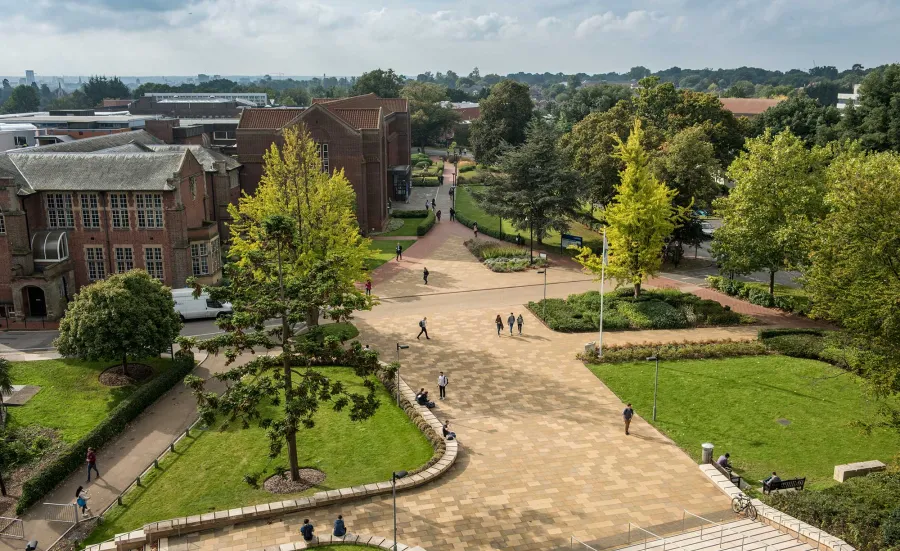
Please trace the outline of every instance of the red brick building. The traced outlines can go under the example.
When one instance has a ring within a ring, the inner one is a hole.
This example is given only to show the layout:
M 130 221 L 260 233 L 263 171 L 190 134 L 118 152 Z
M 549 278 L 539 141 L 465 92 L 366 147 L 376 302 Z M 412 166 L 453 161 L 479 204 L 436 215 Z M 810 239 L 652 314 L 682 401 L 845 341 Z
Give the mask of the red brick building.
M 35 148 L 20 149 L 0 154 L 0 316 L 59 318 L 74 293 L 82 286 L 110 274 L 141 267 L 170 287 L 184 287 L 192 274 L 209 283 L 221 278 L 220 236 L 227 221 L 226 205 L 237 197 L 240 164 L 224 155 L 198 146 L 166 145 L 142 130 Z
M 342 99 L 316 98 L 310 108 L 260 108 L 243 110 L 236 132 L 238 159 L 242 166 L 242 189 L 251 194 L 255 191 L 263 172 L 263 155 L 273 142 L 282 145 L 281 134 L 284 128 L 303 123 L 320 147 L 323 170 L 343 169 L 357 196 L 357 216 L 363 233 L 384 228 L 388 218 L 387 203 L 389 198 L 404 199 L 410 172 L 410 122 L 407 101 L 403 99 L 385 99 L 369 94 Z

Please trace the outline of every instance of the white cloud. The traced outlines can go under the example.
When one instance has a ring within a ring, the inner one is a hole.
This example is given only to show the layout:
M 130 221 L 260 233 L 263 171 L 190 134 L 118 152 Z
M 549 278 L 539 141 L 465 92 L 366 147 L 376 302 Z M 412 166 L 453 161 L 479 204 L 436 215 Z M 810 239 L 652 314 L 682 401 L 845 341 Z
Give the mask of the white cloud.
M 576 28 L 576 36 L 583 38 L 598 32 L 641 32 L 646 30 L 649 25 L 656 23 L 668 21 L 668 17 L 644 10 L 629 11 L 624 17 L 616 16 L 611 10 L 601 14 L 592 16 L 582 21 Z
M 554 16 L 551 16 L 540 19 L 537 24 L 537 27 L 542 30 L 550 30 L 561 25 L 563 21 Z

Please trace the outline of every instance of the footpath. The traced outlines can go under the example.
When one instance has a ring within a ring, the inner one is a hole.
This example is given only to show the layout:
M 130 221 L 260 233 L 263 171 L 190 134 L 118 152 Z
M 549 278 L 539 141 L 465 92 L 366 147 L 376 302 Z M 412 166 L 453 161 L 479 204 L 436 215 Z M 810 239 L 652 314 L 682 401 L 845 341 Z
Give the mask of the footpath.
M 114 502 L 117 496 L 135 480 L 159 454 L 197 419 L 196 401 L 187 387 L 182 384 L 178 384 L 149 407 L 121 434 L 97 453 L 97 465 L 101 476 L 86 484 L 86 469 L 80 469 L 69 476 L 67 480 L 20 516 L 24 523 L 25 541 L 38 540 L 38 550 L 46 550 L 73 525 L 65 522 L 53 522 L 46 520 L 51 508 L 43 504 L 74 504 L 76 488 L 83 485 L 90 496 L 88 504 L 91 510 L 98 513 Z M 192 374 L 205 378 L 225 370 L 225 358 L 219 357 L 201 356 L 197 354 L 198 364 Z M 21 540 L 1 539 L 0 551 L 19 551 L 25 547 Z M 217 381 L 210 381 L 210 390 L 219 391 Z

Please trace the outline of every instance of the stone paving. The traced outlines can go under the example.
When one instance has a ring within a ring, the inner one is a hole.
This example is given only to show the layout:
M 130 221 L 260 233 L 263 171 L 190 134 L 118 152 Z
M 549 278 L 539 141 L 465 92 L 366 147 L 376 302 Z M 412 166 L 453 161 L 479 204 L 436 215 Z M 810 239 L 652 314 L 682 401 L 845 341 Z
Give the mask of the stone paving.
M 391 262 L 374 274 L 375 293 L 387 298 L 373 311 L 359 315 L 360 339 L 380 351 L 386 361 L 395 358 L 396 342 L 411 344 L 402 354 L 401 374 L 413 388 L 427 387 L 436 398 L 436 379 L 440 369 L 449 375 L 448 397 L 433 410 L 439 419 L 449 419 L 463 447 L 456 465 L 437 482 L 398 495 L 398 524 L 400 541 L 432 550 L 457 549 L 502 549 L 523 550 L 568 548 L 571 534 L 586 542 L 622 535 L 630 521 L 647 528 L 681 520 L 683 508 L 708 518 L 728 509 L 731 503 L 699 470 L 691 459 L 638 415 L 626 437 L 621 420 L 622 402 L 573 357 L 589 336 L 552 333 L 522 306 L 523 301 L 540 297 L 543 282 L 534 274 L 492 274 L 474 260 L 461 244 L 468 230 L 446 220 L 404 252 L 404 262 Z M 302 516 L 289 516 L 279 520 L 255 522 L 169 540 L 169 550 L 245 551 L 295 541 Z M 350 530 L 388 536 L 393 532 L 390 496 L 324 508 L 307 515 L 322 532 L 338 514 L 343 514 Z M 696 330 L 607 333 L 604 337 L 606 343 L 680 341 L 690 338 L 754 338 L 757 328 L 742 327 Z M 597 287 L 589 278 L 570 267 L 557 267 L 553 289 L 564 294 Z M 510 310 L 525 317 L 525 336 L 498 336 L 492 319 L 499 313 L 505 318 Z M 428 315 L 430 340 L 415 338 L 421 315 Z M 421 266 L 426 262 L 432 274 L 427 288 L 421 280 Z

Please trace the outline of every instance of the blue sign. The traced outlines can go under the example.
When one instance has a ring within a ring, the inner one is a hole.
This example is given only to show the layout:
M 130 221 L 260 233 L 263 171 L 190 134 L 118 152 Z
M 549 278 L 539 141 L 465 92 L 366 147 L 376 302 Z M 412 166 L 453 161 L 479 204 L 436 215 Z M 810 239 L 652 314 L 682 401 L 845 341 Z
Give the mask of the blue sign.
M 579 247 L 579 248 L 583 246 L 583 237 L 567 234 L 561 234 L 561 251 L 571 246 L 575 246 Z

